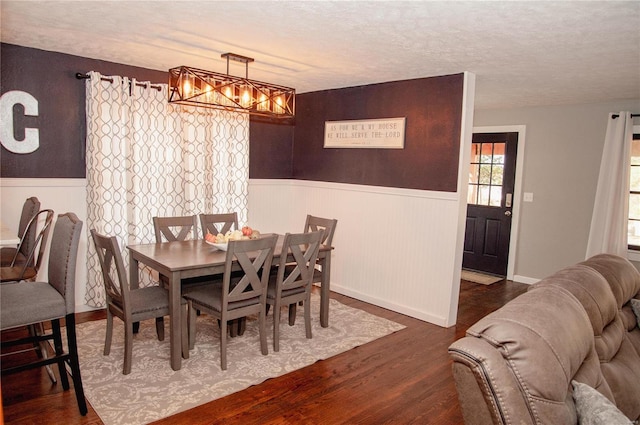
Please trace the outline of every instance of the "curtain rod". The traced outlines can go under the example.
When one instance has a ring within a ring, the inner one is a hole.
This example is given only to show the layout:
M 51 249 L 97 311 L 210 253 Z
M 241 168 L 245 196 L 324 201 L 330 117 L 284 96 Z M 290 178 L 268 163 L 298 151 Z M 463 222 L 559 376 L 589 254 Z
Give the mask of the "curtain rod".
M 152 88 L 161 91 L 161 86 L 150 84 L 145 84 L 136 82 L 136 86 L 147 88 Z M 75 74 L 75 77 L 80 80 L 88 79 L 91 78 L 87 75 L 79 72 Z M 102 82 L 103 81 L 107 81 L 113 83 L 113 79 L 111 78 L 101 77 Z
M 631 117 L 631 118 L 638 117 L 640 117 L 640 114 L 633 114 L 632 112 Z M 612 117 L 612 119 L 615 119 L 619 117 L 619 114 L 613 114 Z

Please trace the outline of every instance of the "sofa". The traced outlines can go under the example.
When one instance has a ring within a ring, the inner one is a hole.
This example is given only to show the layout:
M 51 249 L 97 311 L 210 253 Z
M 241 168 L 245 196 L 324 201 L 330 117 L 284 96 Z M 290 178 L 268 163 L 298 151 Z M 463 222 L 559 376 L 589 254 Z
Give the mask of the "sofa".
M 454 378 L 465 424 L 633 424 L 640 419 L 640 320 L 630 305 L 640 298 L 640 274 L 628 260 L 613 255 L 601 254 L 580 263 L 567 267 L 531 286 L 529 290 L 471 326 L 464 337 L 454 342 L 449 348 Z

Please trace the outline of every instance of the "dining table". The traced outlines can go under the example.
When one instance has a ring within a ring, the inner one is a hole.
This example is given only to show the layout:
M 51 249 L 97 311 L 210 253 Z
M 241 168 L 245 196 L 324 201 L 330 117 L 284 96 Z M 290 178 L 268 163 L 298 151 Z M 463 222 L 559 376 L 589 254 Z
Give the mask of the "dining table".
M 170 329 L 170 362 L 173 370 L 180 370 L 182 361 L 181 338 L 182 327 L 180 310 L 181 306 L 181 283 L 182 279 L 220 274 L 224 272 L 225 261 L 227 253 L 209 244 L 201 239 L 196 240 L 128 245 L 130 264 L 130 287 L 136 290 L 139 286 L 139 263 L 143 264 L 168 278 Z M 320 292 L 320 321 L 322 327 L 329 327 L 329 302 L 330 288 L 331 246 L 321 245 L 319 251 L 317 264 L 321 266 L 323 271 Z M 284 235 L 278 235 L 272 264 L 276 265 L 280 258 L 284 239 Z M 237 265 L 239 271 L 241 266 Z

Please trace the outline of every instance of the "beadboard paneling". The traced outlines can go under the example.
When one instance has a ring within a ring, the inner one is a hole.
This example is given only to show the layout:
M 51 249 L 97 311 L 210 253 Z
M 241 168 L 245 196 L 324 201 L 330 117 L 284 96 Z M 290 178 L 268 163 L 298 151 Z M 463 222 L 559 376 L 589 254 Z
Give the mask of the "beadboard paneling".
M 306 214 L 338 219 L 334 242 L 335 250 L 332 258 L 331 287 L 334 291 L 442 326 L 452 325 L 448 320 L 452 294 L 452 287 L 460 284 L 455 278 L 456 241 L 459 208 L 458 195 L 454 193 L 425 191 L 297 180 L 251 180 L 249 188 L 250 224 L 262 232 L 302 232 Z

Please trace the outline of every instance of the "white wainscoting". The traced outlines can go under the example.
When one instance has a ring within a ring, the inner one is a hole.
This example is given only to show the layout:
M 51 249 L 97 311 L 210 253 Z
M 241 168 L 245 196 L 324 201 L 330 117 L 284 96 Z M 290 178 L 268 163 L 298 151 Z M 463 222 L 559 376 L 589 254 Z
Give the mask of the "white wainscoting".
M 456 308 L 460 271 L 456 269 L 456 243 L 459 207 L 456 193 L 450 193 L 295 180 L 254 180 L 249 184 L 249 224 L 260 231 L 280 233 L 302 231 L 307 213 L 319 216 L 339 219 L 334 241 L 335 248 L 332 259 L 331 290 L 442 326 L 452 326 L 450 308 Z M 6 179 L 0 179 L 1 200 L 0 219 L 7 224 L 17 226 L 23 201 L 30 196 L 38 196 L 44 208 L 52 208 L 57 214 L 72 211 L 86 223 L 86 183 L 84 179 Z M 89 309 L 84 303 L 87 274 L 86 265 L 87 231 L 84 227 L 80 242 L 78 264 L 76 274 L 76 296 L 77 312 Z M 47 277 L 46 257 L 40 278 Z
M 42 209 L 51 209 L 55 212 L 54 223 L 58 215 L 68 212 L 73 212 L 84 222 L 79 244 L 76 271 L 76 285 L 75 289 L 76 311 L 84 311 L 92 308 L 85 305 L 84 298 L 87 279 L 86 254 L 87 250 L 87 237 L 88 231 L 86 227 L 86 179 L 41 179 L 1 178 L 0 183 L 0 197 L 1 201 L 0 218 L 11 229 L 17 231 L 19 221 L 24 201 L 31 196 L 35 196 L 40 200 Z M 38 275 L 38 280 L 45 280 L 48 273 L 48 253 L 49 249 L 47 246 L 41 268 Z M 52 233 L 50 233 L 48 244 L 50 243 Z
M 456 245 L 459 205 L 457 193 L 413 190 L 297 180 L 249 180 L 249 224 L 260 231 L 284 233 L 303 230 L 306 214 L 338 219 L 338 223 L 334 239 L 335 250 L 332 257 L 331 290 L 442 326 L 451 326 L 450 305 L 457 306 L 459 282 L 460 271 L 456 269 Z

